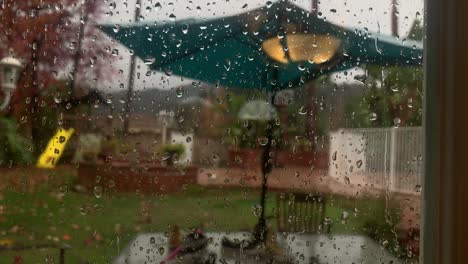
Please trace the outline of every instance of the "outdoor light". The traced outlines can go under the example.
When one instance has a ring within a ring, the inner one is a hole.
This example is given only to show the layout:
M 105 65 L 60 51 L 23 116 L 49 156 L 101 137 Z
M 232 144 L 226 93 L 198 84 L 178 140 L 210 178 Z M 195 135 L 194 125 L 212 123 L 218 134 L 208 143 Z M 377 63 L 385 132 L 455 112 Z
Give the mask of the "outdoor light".
M 267 55 L 274 60 L 286 64 L 290 62 L 302 62 L 309 61 L 316 64 L 321 64 L 331 60 L 336 54 L 340 46 L 342 40 L 329 36 L 310 34 L 289 34 L 291 35 L 286 35 L 285 40 L 286 47 L 283 46 L 282 40 L 276 37 L 266 40 L 263 44 L 263 48 Z
M 19 60 L 12 57 L 5 57 L 0 62 L 0 78 L 1 82 L 0 87 L 1 90 L 4 95 L 4 101 L 0 107 L 0 111 L 4 110 L 8 105 L 12 96 L 13 92 L 16 88 L 22 66 L 21 62 Z
M 246 120 L 267 121 L 272 120 L 277 118 L 278 116 L 276 108 L 269 103 L 265 101 L 259 100 L 254 100 L 244 104 L 238 113 L 238 118 L 242 120 Z

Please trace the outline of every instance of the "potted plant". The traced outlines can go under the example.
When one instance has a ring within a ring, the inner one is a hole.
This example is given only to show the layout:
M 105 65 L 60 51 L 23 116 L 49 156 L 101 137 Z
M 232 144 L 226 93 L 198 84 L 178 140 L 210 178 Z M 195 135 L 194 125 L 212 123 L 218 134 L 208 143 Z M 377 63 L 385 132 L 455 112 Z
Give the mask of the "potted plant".
M 31 151 L 28 150 L 32 148 L 32 142 L 25 138 L 21 136 L 17 133 L 17 127 L 16 122 L 12 119 L 0 117 L 0 166 L 8 165 L 29 164 L 33 163 L 34 157 Z
M 162 146 L 162 150 L 164 157 L 163 159 L 166 163 L 166 165 L 171 166 L 185 153 L 185 146 L 182 144 L 166 144 Z
M 293 153 L 304 152 L 308 152 L 313 150 L 312 145 L 314 144 L 310 140 L 304 137 L 297 137 L 291 145 L 292 149 L 291 149 Z
M 117 147 L 119 144 L 119 142 L 117 138 L 112 136 L 113 135 L 107 135 L 103 141 L 101 143 L 101 147 L 100 152 L 98 156 L 100 159 L 106 162 L 110 162 L 117 151 Z
M 266 134 L 267 122 L 257 121 L 238 121 L 228 128 L 224 142 L 230 146 L 228 150 L 228 165 L 234 167 L 253 168 L 257 168 L 261 167 L 262 160 L 263 156 L 264 146 L 266 143 Z M 274 138 L 279 139 L 279 131 L 278 127 L 274 127 Z M 276 146 L 278 146 L 278 141 L 276 140 Z

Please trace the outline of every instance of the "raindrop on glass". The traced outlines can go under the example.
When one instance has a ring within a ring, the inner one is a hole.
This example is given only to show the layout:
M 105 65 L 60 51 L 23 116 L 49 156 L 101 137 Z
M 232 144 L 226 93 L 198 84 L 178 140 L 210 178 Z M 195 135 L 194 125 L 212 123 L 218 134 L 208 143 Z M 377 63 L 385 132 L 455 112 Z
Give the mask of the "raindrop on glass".
M 307 107 L 305 106 L 301 106 L 299 109 L 299 114 L 302 115 L 303 115 L 307 114 Z
M 401 124 L 401 119 L 397 117 L 393 119 L 393 121 L 394 127 L 399 127 Z
M 184 92 L 182 87 L 177 87 L 176 90 L 176 95 L 179 99 L 180 98 L 182 97 Z
M 81 207 L 80 205 L 79 211 L 81 215 L 86 215 L 88 213 L 88 209 L 87 209 L 86 205 L 82 205 Z
M 187 34 L 188 33 L 188 29 L 189 29 L 188 25 L 183 25 L 182 28 L 182 32 L 183 34 Z
M 54 97 L 54 101 L 55 103 L 60 104 L 62 102 L 62 98 L 58 95 L 55 95 Z
M 117 25 L 114 25 L 113 29 L 114 33 L 118 33 L 120 31 L 121 27 L 122 26 L 115 24 Z
M 155 57 L 151 56 L 146 56 L 144 59 L 144 63 L 147 65 L 151 65 L 155 63 L 156 60 Z
M 415 188 L 415 192 L 420 193 L 422 192 L 422 186 L 420 185 L 416 185 Z
M 413 108 L 413 99 L 411 98 L 409 98 L 407 102 L 407 106 L 410 108 Z
M 343 211 L 341 214 L 341 222 L 342 224 L 346 224 L 349 216 L 349 213 L 347 211 Z
M 266 137 L 260 137 L 259 139 L 258 137 L 258 141 L 257 139 L 259 145 L 263 146 L 267 145 L 268 141 L 268 138 Z
M 112 10 L 116 9 L 116 3 L 114 2 L 112 2 L 109 4 L 109 8 Z
M 344 182 L 349 185 L 350 183 L 350 178 L 346 176 L 344 178 Z
M 63 195 L 64 195 L 68 193 L 68 185 L 63 185 L 59 187 L 59 193 Z
M 358 160 L 356 163 L 357 168 L 361 168 L 361 167 L 363 163 L 363 161 L 362 160 Z
M 103 194 L 103 190 L 102 186 L 95 186 L 93 190 L 93 193 L 96 198 L 101 198 Z
M 160 3 L 161 2 L 157 2 L 154 6 L 154 9 L 157 11 L 159 11 L 162 7 Z

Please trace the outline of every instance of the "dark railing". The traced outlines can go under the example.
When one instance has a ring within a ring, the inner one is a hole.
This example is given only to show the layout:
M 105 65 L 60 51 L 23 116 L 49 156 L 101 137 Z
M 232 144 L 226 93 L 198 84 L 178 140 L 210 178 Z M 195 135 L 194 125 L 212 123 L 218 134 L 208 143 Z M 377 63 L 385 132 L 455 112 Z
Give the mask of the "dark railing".
M 330 233 L 330 227 L 328 223 L 325 223 L 325 219 L 326 203 L 325 198 L 321 195 L 316 195 L 297 193 L 284 193 L 277 195 L 276 204 L 276 216 L 278 231 L 283 232 L 295 232 L 318 233 L 322 232 L 326 233 Z

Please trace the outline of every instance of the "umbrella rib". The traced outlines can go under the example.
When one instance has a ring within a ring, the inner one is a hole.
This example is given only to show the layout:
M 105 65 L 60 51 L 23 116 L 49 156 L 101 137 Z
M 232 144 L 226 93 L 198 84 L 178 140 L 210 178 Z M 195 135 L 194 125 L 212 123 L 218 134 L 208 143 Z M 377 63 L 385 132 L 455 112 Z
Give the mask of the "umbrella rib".
M 253 48 L 255 49 L 259 47 L 253 45 L 250 43 L 246 41 L 242 41 L 241 39 L 237 37 L 239 35 L 239 31 L 237 31 L 230 34 L 230 36 L 223 37 L 217 38 L 215 42 L 210 43 L 210 46 L 218 44 L 223 42 L 227 40 L 228 39 L 234 39 L 238 41 L 238 42 L 248 46 L 249 48 Z M 173 57 L 172 59 L 168 60 L 161 64 L 155 65 L 156 66 L 163 67 L 173 63 L 179 60 L 186 58 L 191 55 L 197 54 L 197 53 L 201 52 L 200 47 L 197 47 L 191 51 L 187 52 L 181 56 Z
M 253 43 L 252 43 L 241 38 L 243 36 L 241 35 L 234 35 L 234 38 L 241 43 L 244 44 L 249 47 L 254 49 L 258 49 L 260 41 L 258 43 L 257 40 L 248 35 L 246 35 L 248 38 L 253 40 L 255 42 Z
M 194 52 L 188 52 L 182 56 L 179 56 L 166 61 L 164 64 L 160 64 L 156 66 L 163 67 L 168 66 L 173 63 L 177 61 L 188 57 L 189 56 L 202 52 L 203 51 L 199 49 L 195 49 Z M 232 34 L 228 39 L 233 39 L 240 43 L 241 44 L 253 49 L 256 50 L 258 49 L 258 45 L 256 45 L 239 37 L 240 36 L 242 36 L 238 34 Z M 222 41 L 218 41 L 212 44 L 217 44 L 222 43 Z M 224 38 L 219 40 L 227 40 L 228 38 Z M 247 37 L 251 38 L 251 35 Z M 263 52 L 262 55 L 264 55 Z
M 162 67 L 167 66 L 177 61 L 188 57 L 195 54 L 202 52 L 204 50 L 200 50 L 200 48 L 196 48 L 198 49 L 195 49 L 190 52 L 188 52 L 184 54 L 181 56 L 173 57 L 172 59 L 168 60 L 167 60 L 163 63 L 162 64 L 158 64 L 157 66 Z M 217 44 L 222 42 L 220 41 L 216 42 L 212 43 L 214 44 Z

